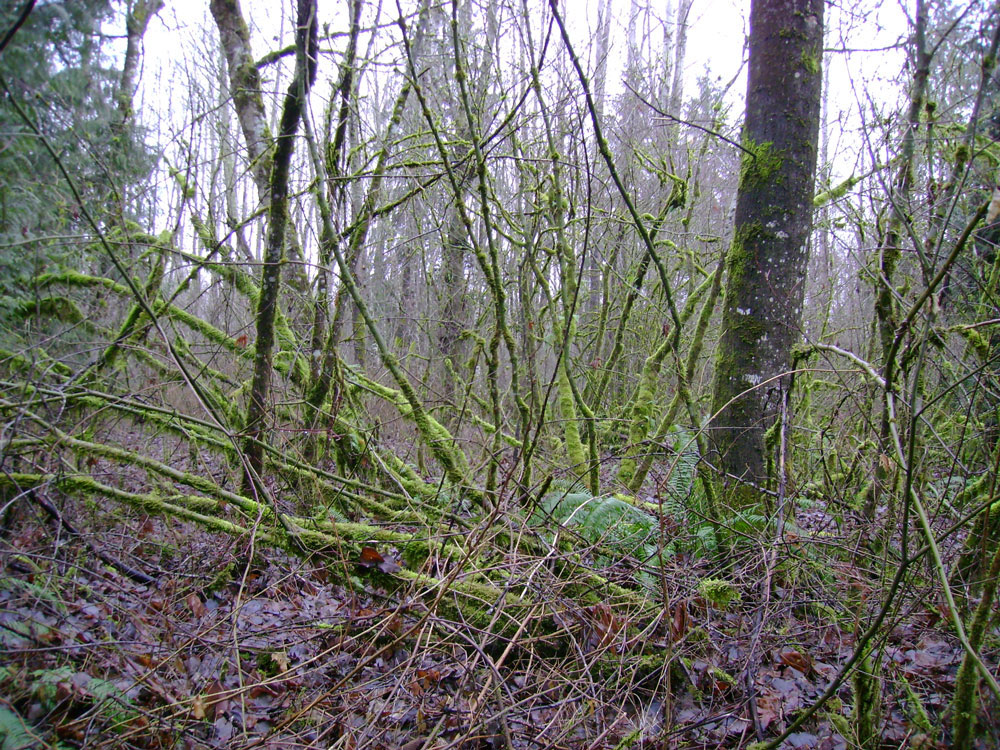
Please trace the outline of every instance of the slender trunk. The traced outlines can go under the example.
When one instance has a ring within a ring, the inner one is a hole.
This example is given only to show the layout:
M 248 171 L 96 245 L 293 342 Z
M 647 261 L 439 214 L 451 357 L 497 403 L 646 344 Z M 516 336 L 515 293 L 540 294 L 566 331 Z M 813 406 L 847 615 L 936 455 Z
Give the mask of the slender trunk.
M 126 50 L 116 96 L 119 114 L 119 119 L 115 126 L 123 130 L 133 114 L 133 96 L 136 85 L 136 77 L 139 67 L 141 43 L 150 21 L 164 6 L 164 0 L 138 0 L 129 9 L 126 20 Z
M 891 215 L 880 243 L 878 263 L 879 275 L 874 310 L 874 327 L 880 355 L 882 373 L 886 386 L 880 396 L 880 418 L 878 438 L 878 453 L 874 460 L 872 483 L 867 492 L 863 512 L 867 518 L 872 518 L 888 484 L 891 470 L 890 453 L 890 417 L 887 391 L 895 380 L 895 362 L 886 359 L 892 347 L 898 323 L 898 306 L 895 300 L 894 276 L 901 252 L 901 237 L 913 179 L 913 164 L 915 152 L 915 139 L 926 94 L 931 56 L 926 49 L 925 38 L 927 16 L 924 1 L 918 0 L 913 40 L 915 64 L 905 131 L 900 148 L 899 164 L 889 199 Z
M 288 190 L 289 170 L 294 144 L 306 98 L 316 73 L 317 52 L 316 11 L 315 0 L 298 0 L 298 21 L 296 33 L 296 72 L 285 98 L 269 186 L 270 201 L 266 253 L 261 273 L 260 293 L 256 317 L 257 329 L 254 373 L 247 410 L 245 455 L 247 460 L 243 484 L 245 493 L 254 496 L 261 495 L 259 483 L 263 462 L 263 441 L 268 408 L 275 336 L 275 322 L 280 288 L 282 255 L 288 220 Z

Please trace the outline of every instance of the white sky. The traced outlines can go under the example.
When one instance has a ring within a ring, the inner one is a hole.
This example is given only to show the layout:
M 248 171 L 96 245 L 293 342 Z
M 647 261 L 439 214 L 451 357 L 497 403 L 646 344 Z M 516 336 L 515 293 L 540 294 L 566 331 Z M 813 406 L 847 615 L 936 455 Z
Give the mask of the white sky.
M 189 113 L 180 101 L 190 75 L 213 65 L 214 26 L 206 0 L 187 0 L 169 4 L 151 24 L 144 41 L 146 50 L 140 98 L 150 112 L 145 121 L 151 124 L 163 116 L 176 132 L 182 132 Z M 830 148 L 835 180 L 853 174 L 857 152 L 861 147 L 859 106 L 870 107 L 852 81 L 868 81 L 864 88 L 889 111 L 898 111 L 901 92 L 898 84 L 905 59 L 899 50 L 829 55 L 829 123 L 841 123 L 844 132 Z M 686 95 L 694 92 L 697 78 L 708 69 L 716 79 L 727 83 L 742 67 L 745 34 L 748 28 L 749 0 L 695 0 L 689 19 L 685 81 Z M 913 0 L 843 0 L 827 7 L 828 46 L 836 48 L 846 45 L 856 50 L 886 48 L 905 38 L 907 26 L 903 8 Z M 243 0 L 244 12 L 250 25 L 254 51 L 258 57 L 291 41 L 292 0 L 277 3 L 266 0 Z M 627 45 L 627 32 L 632 0 L 613 0 L 612 42 L 609 57 L 608 93 L 618 91 Z M 593 59 L 585 47 L 595 38 L 598 0 L 563 0 L 562 5 L 573 35 L 578 37 L 577 52 L 585 59 Z M 321 23 L 328 23 L 331 31 L 346 30 L 344 0 L 318 0 Z M 745 87 L 745 70 L 730 91 L 732 112 L 741 113 Z M 394 0 L 382 0 L 383 22 L 391 22 L 397 13 Z M 669 0 L 651 0 L 654 15 L 663 14 Z M 280 81 L 275 88 L 282 90 L 288 81 Z M 267 72 L 273 87 L 273 69 Z

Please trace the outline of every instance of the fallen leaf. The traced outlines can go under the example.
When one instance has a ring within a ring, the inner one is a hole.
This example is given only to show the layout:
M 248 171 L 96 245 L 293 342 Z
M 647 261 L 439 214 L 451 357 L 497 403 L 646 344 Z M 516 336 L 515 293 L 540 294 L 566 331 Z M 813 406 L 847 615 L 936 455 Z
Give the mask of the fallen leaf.
M 671 626 L 673 641 L 678 641 L 686 635 L 688 628 L 688 620 L 687 601 L 682 599 L 675 606 Z
M 782 714 L 781 709 L 781 701 L 776 696 L 770 695 L 763 695 L 757 698 L 757 713 L 762 729 L 766 729 L 773 722 L 781 718 Z
M 187 606 L 195 617 L 200 618 L 205 615 L 207 611 L 205 606 L 196 592 L 191 592 L 185 599 Z
M 271 659 L 281 672 L 286 672 L 290 670 L 288 654 L 284 651 L 279 651 L 271 653 Z
M 366 568 L 371 568 L 376 567 L 384 573 L 394 573 L 401 569 L 397 561 L 390 557 L 386 557 L 379 553 L 376 549 L 367 546 L 362 548 L 359 561 L 359 565 Z
M 382 562 L 378 564 L 378 568 L 383 572 L 389 574 L 399 571 L 401 567 L 397 561 L 390 557 L 386 557 Z
M 795 669 L 804 674 L 809 674 L 812 669 L 812 660 L 808 655 L 804 654 L 793 648 L 783 648 L 779 653 L 779 660 L 785 665 Z
M 416 674 L 418 679 L 422 681 L 426 687 L 430 687 L 434 683 L 439 682 L 441 678 L 441 672 L 437 669 L 417 669 Z
M 362 567 L 369 568 L 375 567 L 381 563 L 385 563 L 385 559 L 375 548 L 366 546 L 362 548 L 360 556 L 359 563 Z
M 217 738 L 222 741 L 229 741 L 232 737 L 234 733 L 234 725 L 225 717 L 219 717 L 214 723 Z
M 590 615 L 596 638 L 595 648 L 607 648 L 624 629 L 625 623 L 622 619 L 617 617 L 608 605 L 603 602 L 586 608 L 586 612 Z
M 786 743 L 792 748 L 799 749 L 816 747 L 819 739 L 815 734 L 804 733 L 794 733 L 788 736 Z
M 226 690 L 216 678 L 210 683 L 206 687 L 203 694 L 203 704 L 207 715 L 214 720 L 216 716 L 224 714 L 229 709 L 229 701 L 225 698 Z

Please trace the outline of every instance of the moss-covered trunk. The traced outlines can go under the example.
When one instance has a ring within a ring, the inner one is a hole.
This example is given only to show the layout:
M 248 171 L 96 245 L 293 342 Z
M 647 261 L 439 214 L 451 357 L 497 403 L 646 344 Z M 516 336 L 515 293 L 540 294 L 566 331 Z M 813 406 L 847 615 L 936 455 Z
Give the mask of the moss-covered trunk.
M 751 7 L 750 58 L 743 143 L 745 149 L 737 200 L 734 238 L 727 262 L 728 279 L 714 389 L 713 412 L 718 412 L 712 431 L 720 467 L 729 475 L 758 482 L 765 479 L 765 431 L 774 420 L 780 402 L 778 377 L 788 369 L 791 348 L 798 338 L 807 263 L 807 240 L 811 226 L 813 185 L 816 162 L 820 113 L 823 1 L 819 0 L 753 0 Z
M 253 382 L 249 398 L 245 431 L 247 436 L 244 486 L 247 493 L 256 496 L 259 476 L 263 463 L 261 440 L 264 431 L 270 387 L 276 316 L 280 286 L 282 256 L 288 221 L 288 180 L 295 133 L 298 129 L 308 89 L 315 77 L 317 37 L 315 0 L 298 0 L 298 28 L 296 36 L 297 59 L 296 72 L 285 99 L 270 180 L 270 202 L 266 253 L 261 273 L 261 290 L 257 311 L 257 332 Z

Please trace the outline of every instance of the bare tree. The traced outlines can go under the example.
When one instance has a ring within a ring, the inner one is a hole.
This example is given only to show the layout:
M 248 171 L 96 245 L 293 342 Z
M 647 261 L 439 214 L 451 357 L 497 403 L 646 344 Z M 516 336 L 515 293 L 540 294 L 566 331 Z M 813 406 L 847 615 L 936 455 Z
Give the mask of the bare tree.
M 281 267 L 288 217 L 288 176 L 295 135 L 298 129 L 307 94 L 317 71 L 317 26 L 315 0 L 298 0 L 298 15 L 296 35 L 296 72 L 286 95 L 268 185 L 269 202 L 267 247 L 261 274 L 261 289 L 258 302 L 256 346 L 253 381 L 249 397 L 246 425 L 246 471 L 243 490 L 250 495 L 260 494 L 259 478 L 263 464 L 263 441 L 268 412 L 275 331 L 274 326 L 280 287 Z

